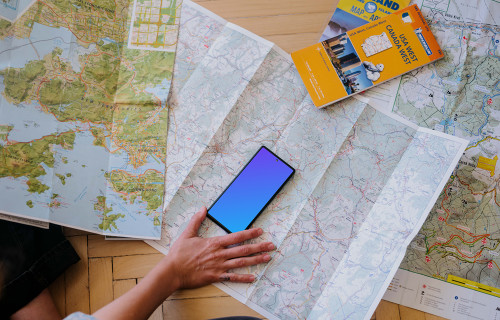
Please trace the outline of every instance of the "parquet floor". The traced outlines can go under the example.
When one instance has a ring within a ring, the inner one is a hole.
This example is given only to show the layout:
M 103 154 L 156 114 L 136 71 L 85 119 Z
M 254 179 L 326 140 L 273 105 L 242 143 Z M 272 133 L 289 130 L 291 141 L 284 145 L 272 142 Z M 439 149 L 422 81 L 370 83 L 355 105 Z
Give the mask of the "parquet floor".
M 78 252 L 82 260 L 71 268 L 51 285 L 50 291 L 61 314 L 67 315 L 75 311 L 92 313 L 130 289 L 161 259 L 162 255 L 141 241 L 106 241 L 102 236 L 94 235 L 66 228 L 65 233 Z M 338 0 L 203 0 L 197 0 L 198 3 L 226 19 L 247 29 L 275 43 L 289 53 L 317 42 L 323 29 L 333 12 Z M 156 310 L 150 319 L 186 319 L 193 320 L 235 315 L 261 316 L 212 285 L 201 289 L 179 291 L 170 297 Z M 382 301 L 371 319 L 436 320 L 441 318 L 391 303 Z

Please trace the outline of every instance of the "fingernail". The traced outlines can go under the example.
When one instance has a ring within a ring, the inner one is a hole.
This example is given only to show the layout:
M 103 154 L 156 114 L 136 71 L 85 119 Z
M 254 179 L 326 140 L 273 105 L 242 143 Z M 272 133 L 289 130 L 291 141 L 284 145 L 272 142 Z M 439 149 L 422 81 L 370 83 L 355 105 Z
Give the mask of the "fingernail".
M 250 281 L 253 282 L 254 282 L 256 278 L 255 277 L 254 275 L 250 275 L 249 278 Z
M 268 250 L 274 250 L 276 248 L 275 245 L 271 243 L 271 244 L 268 245 Z
M 262 235 L 263 234 L 263 230 L 264 229 L 260 228 L 258 230 L 258 235 Z
M 267 261 L 271 260 L 271 256 L 267 254 L 264 256 L 264 260 Z

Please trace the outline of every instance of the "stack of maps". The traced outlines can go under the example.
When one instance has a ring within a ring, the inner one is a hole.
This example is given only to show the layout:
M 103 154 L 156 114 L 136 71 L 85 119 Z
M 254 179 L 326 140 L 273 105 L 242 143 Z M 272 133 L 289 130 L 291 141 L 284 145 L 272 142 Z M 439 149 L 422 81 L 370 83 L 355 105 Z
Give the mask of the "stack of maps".
M 173 0 L 104 2 L 79 0 L 38 2 L 19 0 L 2 0 L 0 7 L 0 86 L 0 211 L 12 215 L 106 234 L 160 240 L 147 242 L 165 254 L 200 206 L 212 203 L 260 145 L 265 145 L 297 169 L 296 174 L 254 224 L 266 231 L 262 238 L 274 242 L 278 248 L 270 263 L 245 270 L 257 274 L 257 281 L 249 285 L 225 283 L 218 286 L 270 319 L 370 318 L 400 265 L 406 270 L 443 280 L 451 274 L 495 287 L 499 287 L 499 207 L 497 198 L 499 139 L 499 28 L 494 16 L 486 19 L 478 0 L 475 11 L 455 0 L 440 1 L 420 0 L 419 4 L 447 56 L 440 61 L 412 73 L 358 99 L 351 99 L 322 110 L 315 109 L 288 54 L 269 42 L 221 18 L 191 2 Z M 223 231 L 207 219 L 200 230 L 203 236 L 221 235 Z M 487 0 L 490 12 L 498 3 Z

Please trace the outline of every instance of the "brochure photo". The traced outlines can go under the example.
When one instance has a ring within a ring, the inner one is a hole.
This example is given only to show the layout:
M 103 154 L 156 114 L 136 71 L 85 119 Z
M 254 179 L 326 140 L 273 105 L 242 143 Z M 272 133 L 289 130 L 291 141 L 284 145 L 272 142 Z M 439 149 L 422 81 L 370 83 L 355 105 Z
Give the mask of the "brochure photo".
M 379 19 L 397 11 L 409 5 L 410 0 L 394 0 L 390 1 L 386 0 L 340 0 L 331 18 L 321 36 L 320 41 L 323 41 L 361 26 L 373 21 L 379 20 Z

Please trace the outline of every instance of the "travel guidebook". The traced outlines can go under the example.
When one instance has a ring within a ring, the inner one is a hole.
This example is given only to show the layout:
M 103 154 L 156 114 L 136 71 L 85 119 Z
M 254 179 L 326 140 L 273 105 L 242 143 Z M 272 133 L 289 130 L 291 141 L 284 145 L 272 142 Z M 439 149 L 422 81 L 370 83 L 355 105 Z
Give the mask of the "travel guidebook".
M 413 5 L 373 22 L 326 40 L 314 45 L 292 53 L 292 58 L 307 89 L 316 107 L 323 107 L 352 95 L 360 92 L 400 75 L 439 59 L 443 57 L 443 53 L 428 26 L 417 5 Z
M 320 41 L 322 41 L 347 32 L 353 29 L 384 17 L 410 5 L 410 0 L 340 0 L 335 11 L 322 34 Z

